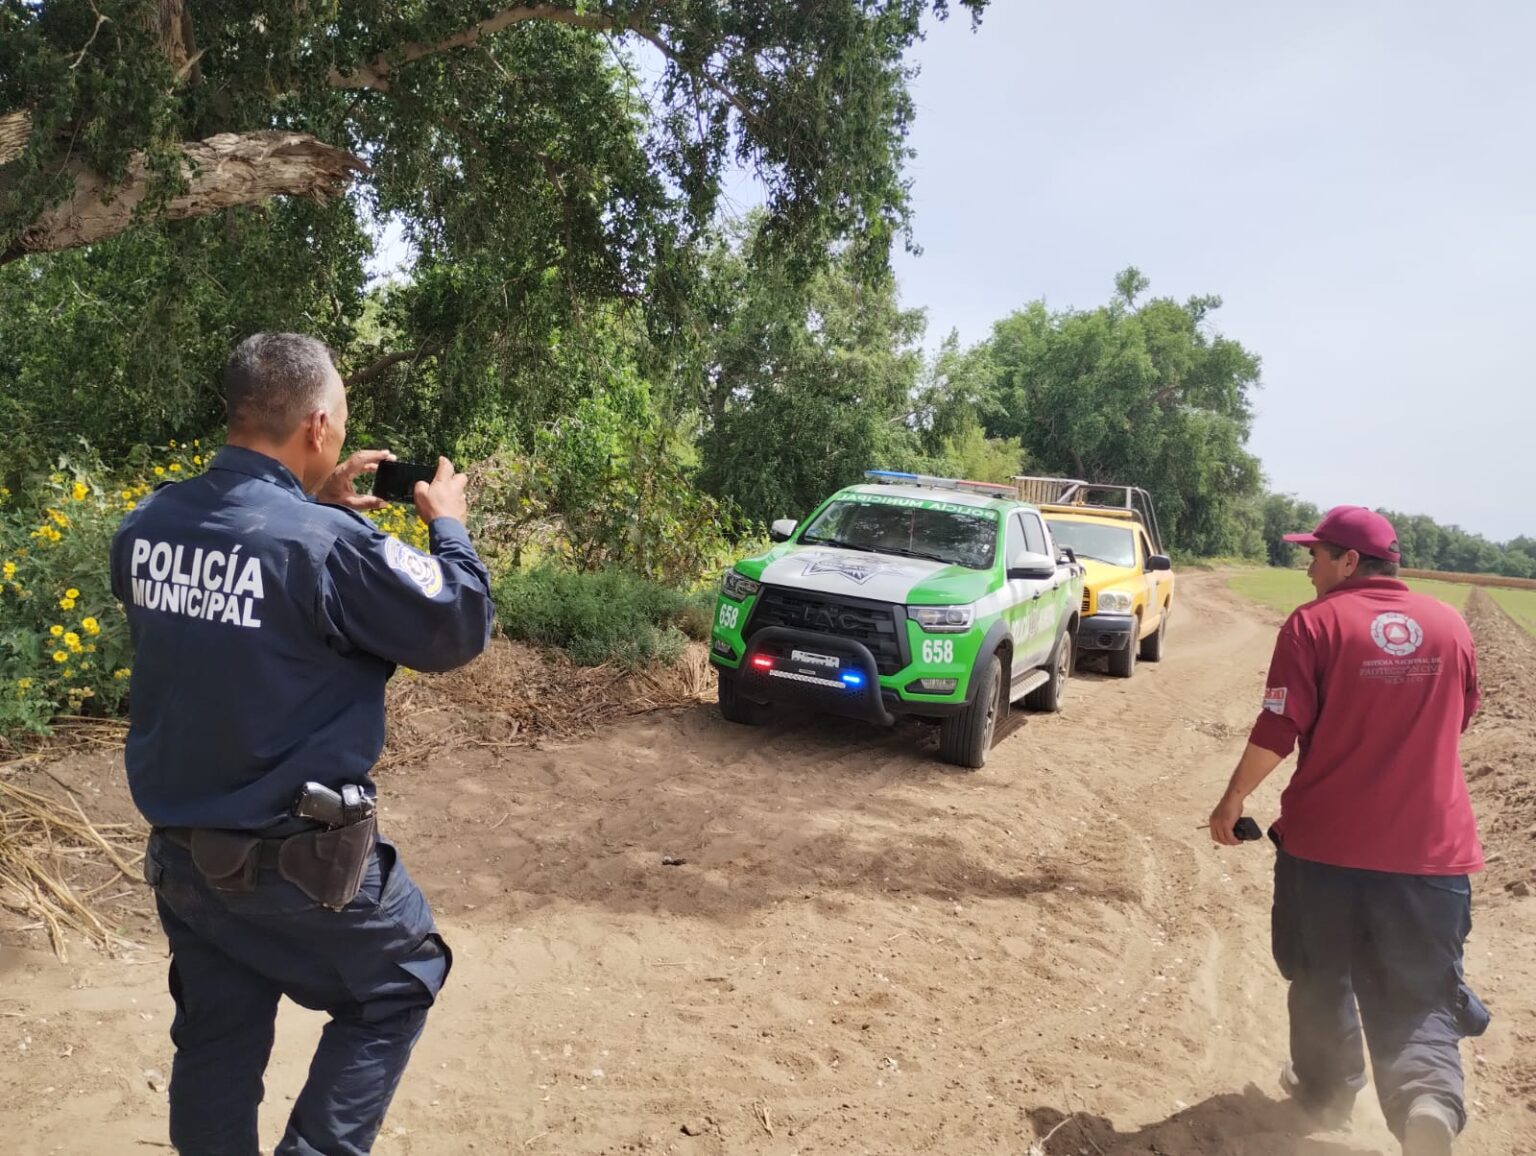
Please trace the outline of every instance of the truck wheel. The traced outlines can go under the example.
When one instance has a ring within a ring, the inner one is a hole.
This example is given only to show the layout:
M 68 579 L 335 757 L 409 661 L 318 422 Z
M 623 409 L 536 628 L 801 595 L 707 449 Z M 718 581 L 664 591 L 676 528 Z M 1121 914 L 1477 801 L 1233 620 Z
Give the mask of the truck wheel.
M 1142 640 L 1139 651 L 1139 658 L 1144 661 L 1155 663 L 1162 661 L 1168 611 L 1166 607 L 1157 629 L 1153 634 Z
M 997 721 L 1008 705 L 1004 699 L 1004 686 L 1000 659 L 995 653 L 983 670 L 969 704 L 962 713 L 942 720 L 940 730 L 940 756 L 943 761 L 955 765 L 976 769 L 984 766 L 995 732 Z
M 1074 660 L 1074 650 L 1071 632 L 1063 630 L 1048 660 L 1046 668 L 1050 673 L 1050 680 L 1025 696 L 1024 705 L 1031 710 L 1054 713 L 1059 712 Z
M 735 678 L 721 672 L 718 677 L 718 704 L 722 715 L 727 721 L 744 725 L 760 725 L 768 719 L 769 707 L 746 698 L 739 694 Z
M 1129 678 L 1133 675 L 1138 655 L 1138 644 L 1134 634 L 1124 649 L 1109 652 L 1108 659 L 1108 671 L 1110 675 L 1120 678 Z

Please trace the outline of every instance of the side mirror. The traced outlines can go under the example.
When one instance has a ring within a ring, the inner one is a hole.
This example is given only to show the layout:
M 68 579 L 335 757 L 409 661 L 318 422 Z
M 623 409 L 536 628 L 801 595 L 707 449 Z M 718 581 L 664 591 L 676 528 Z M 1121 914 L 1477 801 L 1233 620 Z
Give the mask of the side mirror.
M 1058 563 L 1062 564 L 1077 565 L 1077 558 L 1074 549 L 1070 547 L 1063 546 L 1058 549 Z
M 1015 556 L 1007 570 L 1006 576 L 1008 580 L 1048 580 L 1056 576 L 1057 564 L 1050 556 L 1026 551 Z
M 1162 554 L 1155 554 L 1148 557 L 1146 565 L 1147 572 L 1167 571 L 1171 571 L 1172 565 L 1170 557 Z
M 772 541 L 777 543 L 789 541 L 794 534 L 798 524 L 795 519 L 783 518 L 774 521 L 771 525 L 769 535 Z

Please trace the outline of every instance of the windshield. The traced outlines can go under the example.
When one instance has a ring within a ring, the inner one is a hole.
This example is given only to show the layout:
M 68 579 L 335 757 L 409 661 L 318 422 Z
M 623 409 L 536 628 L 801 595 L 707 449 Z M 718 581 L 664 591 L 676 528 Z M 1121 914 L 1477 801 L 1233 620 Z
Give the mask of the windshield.
M 998 527 L 996 516 L 991 510 L 977 509 L 975 513 L 959 512 L 953 507 L 941 509 L 866 502 L 855 499 L 835 500 L 807 528 L 800 539 L 801 544 L 831 546 L 921 558 L 974 569 L 988 569 L 993 563 Z
M 1121 567 L 1135 567 L 1136 560 L 1133 534 L 1131 530 L 1095 524 L 1048 519 L 1052 534 L 1058 546 L 1070 548 L 1080 558 L 1090 558 Z

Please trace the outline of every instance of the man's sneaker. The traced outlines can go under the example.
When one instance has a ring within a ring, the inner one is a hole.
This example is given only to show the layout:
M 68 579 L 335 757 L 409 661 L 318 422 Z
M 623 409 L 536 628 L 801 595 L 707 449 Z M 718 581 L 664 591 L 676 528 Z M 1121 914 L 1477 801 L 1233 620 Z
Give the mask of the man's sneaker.
M 1342 1089 L 1326 1100 L 1320 1099 L 1306 1090 L 1297 1076 L 1292 1064 L 1288 1063 L 1282 1068 L 1279 1079 L 1280 1086 L 1285 1093 L 1310 1119 L 1317 1130 L 1327 1131 L 1338 1130 L 1347 1127 L 1352 1115 L 1356 1091 L 1350 1088 Z
M 1453 1142 L 1458 1130 L 1455 1114 L 1438 1099 L 1428 1096 L 1417 1098 L 1410 1109 L 1403 1135 L 1403 1156 L 1451 1156 Z

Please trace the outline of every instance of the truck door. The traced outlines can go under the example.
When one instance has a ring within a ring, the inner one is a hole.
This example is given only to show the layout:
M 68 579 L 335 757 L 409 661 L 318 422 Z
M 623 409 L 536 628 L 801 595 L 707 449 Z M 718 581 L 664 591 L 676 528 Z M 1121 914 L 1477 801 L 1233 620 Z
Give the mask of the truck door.
M 1060 625 L 1062 605 L 1066 597 L 1062 573 L 1059 568 L 1057 576 L 1049 581 L 1033 583 L 1031 621 L 1032 628 L 1028 648 L 1029 666 L 1038 666 L 1046 661 Z M 1022 512 L 1016 515 L 1022 524 L 1026 550 L 1055 559 L 1054 545 L 1040 517 L 1033 512 Z

